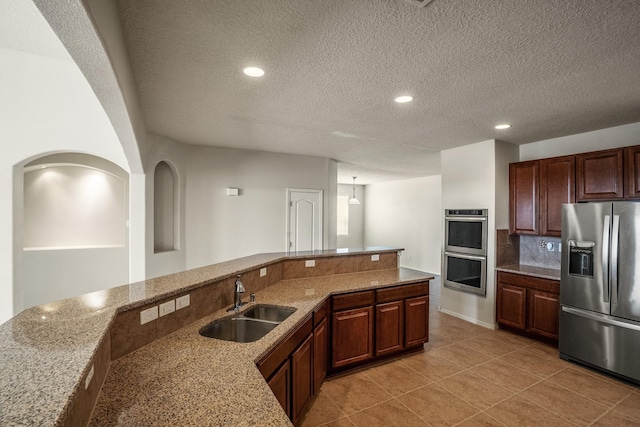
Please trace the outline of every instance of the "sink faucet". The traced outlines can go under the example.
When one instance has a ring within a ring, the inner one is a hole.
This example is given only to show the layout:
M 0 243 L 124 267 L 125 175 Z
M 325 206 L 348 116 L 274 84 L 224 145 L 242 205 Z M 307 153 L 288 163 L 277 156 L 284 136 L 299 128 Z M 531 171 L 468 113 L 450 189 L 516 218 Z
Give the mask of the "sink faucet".
M 235 298 L 234 305 L 227 311 L 237 311 L 243 304 L 241 300 L 242 295 L 245 291 L 243 284 L 240 279 L 241 275 L 237 275 L 237 277 L 235 283 Z

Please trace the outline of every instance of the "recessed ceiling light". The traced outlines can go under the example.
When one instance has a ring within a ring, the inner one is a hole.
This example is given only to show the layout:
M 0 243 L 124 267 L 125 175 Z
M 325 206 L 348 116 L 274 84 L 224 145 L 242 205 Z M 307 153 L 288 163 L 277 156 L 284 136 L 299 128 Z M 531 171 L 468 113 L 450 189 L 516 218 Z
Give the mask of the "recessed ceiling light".
M 507 129 L 511 127 L 511 125 L 507 124 L 500 124 L 495 126 L 495 129 L 500 130 L 502 130 Z
M 405 95 L 403 96 L 399 96 L 394 99 L 395 102 L 398 103 L 404 103 L 411 102 L 413 99 L 413 97 L 409 95 Z
M 263 69 L 256 67 L 248 67 L 243 70 L 243 71 L 245 75 L 252 77 L 262 77 L 265 73 Z

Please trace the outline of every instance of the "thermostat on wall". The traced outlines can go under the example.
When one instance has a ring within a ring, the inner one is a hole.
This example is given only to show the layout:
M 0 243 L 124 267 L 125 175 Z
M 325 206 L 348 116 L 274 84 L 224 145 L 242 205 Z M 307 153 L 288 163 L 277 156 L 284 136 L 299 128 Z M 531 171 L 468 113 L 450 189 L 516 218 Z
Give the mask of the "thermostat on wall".
M 238 196 L 239 194 L 239 189 L 237 188 L 227 188 L 227 196 Z

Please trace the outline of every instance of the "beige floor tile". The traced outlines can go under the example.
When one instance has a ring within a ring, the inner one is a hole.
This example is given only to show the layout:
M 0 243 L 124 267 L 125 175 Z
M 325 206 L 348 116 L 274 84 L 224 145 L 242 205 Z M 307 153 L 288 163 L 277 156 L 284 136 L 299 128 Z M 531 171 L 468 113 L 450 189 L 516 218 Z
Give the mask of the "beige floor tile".
M 535 375 L 548 376 L 552 375 L 564 369 L 570 365 L 560 359 L 554 359 L 549 356 L 542 357 L 532 354 L 524 349 L 503 356 L 499 359 L 514 366 L 525 370 Z
M 640 419 L 636 418 L 630 417 L 615 410 L 612 410 L 607 413 L 596 422 L 597 423 L 591 424 L 595 427 L 638 427 L 640 424 Z
M 506 331 L 504 330 L 498 329 L 493 331 L 490 336 L 495 339 L 498 339 L 504 342 L 520 347 L 525 347 L 536 342 L 529 338 Z
M 392 395 L 395 396 L 414 390 L 432 382 L 421 374 L 417 374 L 413 369 L 400 361 L 394 361 L 394 362 L 374 367 L 363 372 L 368 376 L 368 377 L 385 390 Z
M 457 341 L 465 340 L 476 337 L 482 334 L 481 332 L 473 331 L 459 325 L 450 324 L 452 325 L 442 325 L 439 327 L 434 328 L 434 332 L 450 340 Z
M 489 334 L 464 341 L 464 345 L 493 357 L 499 357 L 512 352 L 519 350 L 521 347 L 509 343 L 499 339 L 493 338 L 494 334 Z
M 609 409 L 605 406 L 601 405 L 590 399 L 569 390 L 547 380 L 536 384 L 520 393 L 520 397 L 527 399 L 540 406 L 579 425 L 588 425 L 597 419 Z
M 352 415 L 348 418 L 358 427 L 385 427 L 392 426 L 415 427 L 428 426 L 428 424 L 394 398 L 388 401 L 372 407 Z
M 466 402 L 475 406 L 482 410 L 484 410 L 513 395 L 513 392 L 506 389 L 490 381 L 475 373 L 469 371 L 465 371 L 440 381 L 436 384 L 451 392 L 453 394 L 465 400 Z
M 514 392 L 519 392 L 538 382 L 543 378 L 509 364 L 499 359 L 495 359 L 471 369 L 471 372 L 475 373 L 493 382 Z
M 613 406 L 633 392 L 629 389 L 623 388 L 615 384 L 582 371 L 571 368 L 567 368 L 548 378 L 548 380 L 592 399 L 606 406 Z
M 306 416 L 303 421 L 302 427 L 315 427 L 340 418 L 345 417 L 345 413 L 337 407 L 333 401 L 325 395 L 327 393 L 321 392 L 313 402 Z
M 475 415 L 481 411 L 434 383 L 407 394 L 397 397 L 399 401 L 433 426 L 447 426 L 454 425 L 465 420 L 470 417 Z
M 415 355 L 403 358 L 402 361 L 407 366 L 423 375 L 427 378 L 433 381 L 439 380 L 467 369 L 460 365 L 447 359 L 435 356 L 430 352 L 424 352 Z
M 629 416 L 637 420 L 640 420 L 640 393 L 635 392 L 631 394 L 616 406 L 614 407 L 613 411 Z
M 458 427 L 504 427 L 505 425 L 484 413 L 479 413 L 473 417 L 468 419 L 461 423 L 456 425 Z
M 349 415 L 375 405 L 393 397 L 361 372 L 354 374 L 345 376 L 332 380 L 327 381 L 322 385 L 322 390 L 345 414 Z
M 429 342 L 424 344 L 424 349 L 428 351 L 434 349 L 453 344 L 455 341 L 446 338 L 433 332 L 430 329 L 429 334 Z
M 573 423 L 531 402 L 516 395 L 487 410 L 486 414 L 500 422 L 506 426 L 521 427 L 528 427 L 551 426 L 555 427 L 576 426 Z
M 492 357 L 472 349 L 460 343 L 459 343 L 433 350 L 431 353 L 432 355 L 446 359 L 456 363 L 464 367 L 469 368 L 491 360 Z
M 337 420 L 333 421 L 326 424 L 323 424 L 322 427 L 355 427 L 355 424 L 347 417 Z

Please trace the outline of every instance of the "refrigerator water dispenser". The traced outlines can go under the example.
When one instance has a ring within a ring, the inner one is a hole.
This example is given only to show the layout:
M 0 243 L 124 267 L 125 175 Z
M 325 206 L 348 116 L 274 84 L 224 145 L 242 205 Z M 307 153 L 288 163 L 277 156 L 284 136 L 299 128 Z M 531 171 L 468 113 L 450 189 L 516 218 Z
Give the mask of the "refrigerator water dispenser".
M 569 274 L 574 276 L 587 277 L 593 278 L 594 249 L 595 243 L 591 242 L 575 241 L 572 240 L 568 241 L 569 251 Z

